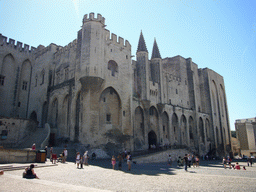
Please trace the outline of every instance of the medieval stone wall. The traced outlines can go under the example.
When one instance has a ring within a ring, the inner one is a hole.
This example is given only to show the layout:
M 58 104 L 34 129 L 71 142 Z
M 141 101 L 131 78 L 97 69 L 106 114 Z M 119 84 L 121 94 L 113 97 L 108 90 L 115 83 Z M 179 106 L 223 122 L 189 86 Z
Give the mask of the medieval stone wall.
M 197 64 L 193 63 L 191 58 L 184 58 L 180 56 L 170 57 L 162 59 L 155 41 L 151 60 L 148 59 L 148 53 L 142 33 L 139 40 L 136 61 L 131 61 L 131 46 L 129 42 L 105 29 L 105 18 L 98 14 L 91 13 L 85 15 L 82 24 L 82 29 L 78 31 L 76 39 L 64 47 L 51 44 L 46 47 L 41 45 L 29 51 L 27 46 L 20 48 L 20 44 L 14 45 L 12 39 L 8 44 L 2 35 L 3 45 L 0 49 L 0 63 L 1 69 L 0 78 L 6 77 L 5 82 L 7 86 L 0 86 L 0 97 L 8 102 L 1 102 L 1 107 L 7 107 L 7 116 L 28 116 L 39 121 L 39 126 L 43 127 L 46 122 L 50 124 L 52 136 L 51 141 L 62 138 L 78 142 L 86 146 L 103 149 L 107 146 L 111 151 L 120 150 L 123 146 L 129 150 L 144 150 L 154 145 L 161 146 L 166 145 L 187 147 L 201 154 L 205 154 L 214 149 L 218 155 L 225 151 L 229 151 L 227 146 L 231 144 L 227 104 L 223 77 L 209 69 L 199 69 Z M 28 92 L 24 92 L 24 84 L 28 80 Z M 0 114 L 5 114 L 2 109 Z

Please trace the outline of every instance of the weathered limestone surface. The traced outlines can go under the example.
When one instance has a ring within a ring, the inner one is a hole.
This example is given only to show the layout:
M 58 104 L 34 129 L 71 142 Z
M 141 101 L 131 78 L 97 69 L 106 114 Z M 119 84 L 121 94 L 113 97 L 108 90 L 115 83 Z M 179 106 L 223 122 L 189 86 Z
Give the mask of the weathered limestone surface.
M 29 48 L 26 44 L 23 48 L 21 43 L 13 40 L 0 35 L 1 44 L 0 49 L 0 115 L 8 117 L 21 117 L 33 119 L 39 121 L 39 127 L 43 127 L 48 122 L 51 128 L 50 145 L 60 138 L 72 141 L 79 142 L 85 146 L 105 150 L 105 146 L 112 146 L 110 151 L 117 152 L 124 148 L 130 151 L 144 150 L 153 145 L 180 145 L 185 146 L 202 155 L 209 152 L 213 155 L 221 155 L 231 152 L 231 142 L 227 102 L 223 77 L 210 69 L 206 68 L 200 69 L 191 59 L 180 56 L 162 58 L 155 40 L 150 60 L 142 31 L 140 37 L 135 60 L 132 60 L 131 46 L 129 42 L 105 29 L 105 18 L 98 14 L 91 13 L 85 15 L 82 22 L 82 27 L 77 34 L 77 38 L 64 47 L 52 44 L 46 47 L 41 45 L 36 48 Z M 111 130 L 118 130 L 111 136 L 105 136 Z

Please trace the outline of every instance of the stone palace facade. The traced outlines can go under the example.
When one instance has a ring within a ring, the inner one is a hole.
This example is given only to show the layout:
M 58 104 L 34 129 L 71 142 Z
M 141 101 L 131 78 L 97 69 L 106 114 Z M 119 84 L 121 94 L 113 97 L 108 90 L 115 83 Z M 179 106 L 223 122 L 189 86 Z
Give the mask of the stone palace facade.
M 119 141 L 126 148 L 133 151 L 147 149 L 153 145 L 185 146 L 201 154 L 212 151 L 218 154 L 231 152 L 231 141 L 228 110 L 223 77 L 209 68 L 200 69 L 191 59 L 180 56 L 161 58 L 160 52 L 155 40 L 152 53 L 151 60 L 141 31 L 136 56 L 136 60 L 132 60 L 130 43 L 122 38 L 115 35 L 105 28 L 105 18 L 98 14 L 91 13 L 83 17 L 82 28 L 78 32 L 76 39 L 64 47 L 52 43 L 46 47 L 40 45 L 36 48 L 28 46 L 0 34 L 0 117 L 16 117 L 33 119 L 39 121 L 39 127 L 44 127 L 45 122 L 51 126 L 51 142 L 59 138 L 63 138 L 96 148 L 100 148 L 105 145 Z M 121 141 L 114 137 L 120 137 L 127 138 Z M 107 131 L 113 136 L 106 136 Z

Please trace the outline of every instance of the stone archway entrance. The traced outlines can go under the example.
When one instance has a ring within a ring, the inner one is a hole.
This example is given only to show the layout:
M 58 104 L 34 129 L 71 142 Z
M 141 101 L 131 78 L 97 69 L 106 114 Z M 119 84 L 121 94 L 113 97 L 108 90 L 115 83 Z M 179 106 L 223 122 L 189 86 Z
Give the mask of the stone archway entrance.
M 149 150 L 151 147 L 149 146 L 155 145 L 156 147 L 157 143 L 157 137 L 154 131 L 150 131 L 148 134 L 148 140 Z

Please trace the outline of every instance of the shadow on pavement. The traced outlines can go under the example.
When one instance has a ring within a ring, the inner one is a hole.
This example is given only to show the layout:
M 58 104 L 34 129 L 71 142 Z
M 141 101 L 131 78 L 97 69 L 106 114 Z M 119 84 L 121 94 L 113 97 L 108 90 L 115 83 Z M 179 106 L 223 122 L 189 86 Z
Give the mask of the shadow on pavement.
M 118 170 L 118 161 L 117 164 L 115 166 L 115 170 L 117 171 L 121 171 L 127 173 L 138 175 L 143 175 L 156 176 L 161 174 L 174 175 L 176 174 L 173 171 L 178 169 L 182 169 L 182 167 L 180 168 L 175 164 L 176 165 L 171 166 L 166 163 L 162 163 L 142 164 L 137 164 L 133 163 L 131 167 L 131 171 L 128 171 L 128 166 L 126 161 L 123 161 L 122 164 L 122 169 L 120 170 Z M 112 169 L 111 159 L 97 159 L 95 160 L 91 160 L 89 161 L 89 165 L 97 166 L 103 168 L 108 169 Z M 86 167 L 85 165 L 84 168 Z

